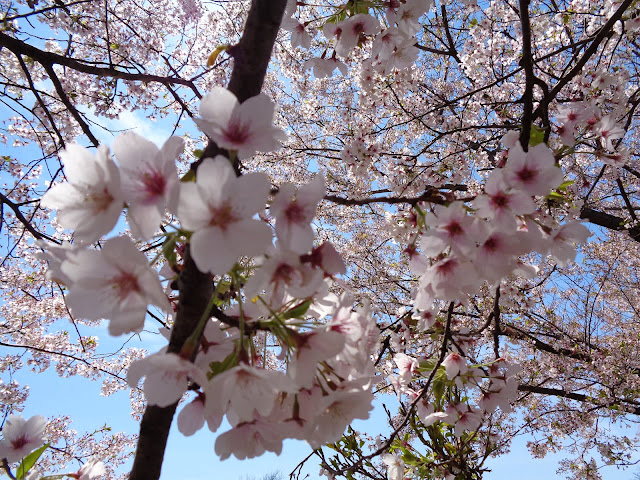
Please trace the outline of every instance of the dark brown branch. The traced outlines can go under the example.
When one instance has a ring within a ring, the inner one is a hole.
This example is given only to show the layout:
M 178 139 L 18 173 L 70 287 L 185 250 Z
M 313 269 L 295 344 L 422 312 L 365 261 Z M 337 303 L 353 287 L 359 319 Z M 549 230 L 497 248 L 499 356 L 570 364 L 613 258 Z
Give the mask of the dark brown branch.
M 228 88 L 241 102 L 259 93 L 263 83 L 271 53 L 284 11 L 287 0 L 253 0 L 243 34 L 239 44 L 232 49 L 235 61 L 230 83 Z M 199 271 L 191 258 L 187 247 L 184 267 L 179 278 L 180 299 L 168 351 L 176 353 L 180 352 L 185 341 L 192 333 L 206 309 L 213 291 L 213 284 L 211 275 Z M 147 406 L 141 423 L 139 439 L 133 467 L 130 476 L 130 480 L 157 480 L 160 475 L 166 443 L 177 404 L 167 407 Z M 211 140 L 204 151 L 203 158 L 219 148 Z
M 0 47 L 6 48 L 17 55 L 25 55 L 35 60 L 42 65 L 60 65 L 74 70 L 79 72 L 106 78 L 115 78 L 133 81 L 162 83 L 164 85 L 173 85 L 178 84 L 186 86 L 197 92 L 193 83 L 191 80 L 175 77 L 169 77 L 149 74 L 125 72 L 114 68 L 109 68 L 99 67 L 82 62 L 75 59 L 39 49 L 27 43 L 1 32 L 0 33 Z
M 594 210 L 585 206 L 580 213 L 580 218 L 585 219 L 594 224 L 615 231 L 627 231 L 632 239 L 640 243 L 640 226 L 635 226 L 628 229 L 626 226 L 627 221 L 623 218 L 602 212 Z
M 584 403 L 589 403 L 597 406 L 601 408 L 614 408 L 619 407 L 628 412 L 636 415 L 640 415 L 640 407 L 630 405 L 627 401 L 618 399 L 602 404 L 598 402 L 594 398 L 587 395 L 554 388 L 542 387 L 543 386 L 519 385 L 518 388 L 519 391 L 528 392 L 538 394 L 555 396 L 569 399 Z
M 20 210 L 18 205 L 10 200 L 4 195 L 0 192 L 0 202 L 3 204 L 8 206 L 13 212 L 16 218 L 25 228 L 28 231 L 37 239 L 45 239 L 52 242 L 60 244 L 61 242 L 47 235 L 36 230 L 28 219 L 24 217 L 24 216 Z
M 622 16 L 627 9 L 632 4 L 634 0 L 624 0 L 620 5 L 616 11 L 602 27 L 594 37 L 592 42 L 581 57 L 570 71 L 562 77 L 549 93 L 542 101 L 534 113 L 534 119 L 538 116 L 558 94 L 562 89 L 566 85 L 577 75 L 582 71 L 582 69 L 587 62 L 596 52 L 602 41 L 611 35 L 613 26 Z
M 522 34 L 522 58 L 519 63 L 523 67 L 525 74 L 525 91 L 521 99 L 523 104 L 522 127 L 520 134 L 520 142 L 523 150 L 527 151 L 529 145 L 530 133 L 533 117 L 533 90 L 535 84 L 533 66 L 533 57 L 531 47 L 531 31 L 529 13 L 529 0 L 519 0 L 520 15 Z
M 420 202 L 429 202 L 439 204 L 443 204 L 446 200 L 442 194 L 435 188 L 431 188 L 426 190 L 423 194 L 415 197 L 372 197 L 360 199 L 351 199 L 333 195 L 325 195 L 324 199 L 331 202 L 343 205 L 354 206 L 361 206 L 375 203 L 394 204 L 400 204 L 404 203 L 414 205 Z M 466 185 L 447 185 L 440 188 L 457 191 L 467 191 Z
M 84 133 L 96 148 L 99 144 L 99 140 L 92 133 L 87 122 L 82 117 L 80 113 L 74 105 L 70 101 L 52 65 L 46 64 L 42 64 L 49 76 L 60 99 L 70 113 L 79 125 Z

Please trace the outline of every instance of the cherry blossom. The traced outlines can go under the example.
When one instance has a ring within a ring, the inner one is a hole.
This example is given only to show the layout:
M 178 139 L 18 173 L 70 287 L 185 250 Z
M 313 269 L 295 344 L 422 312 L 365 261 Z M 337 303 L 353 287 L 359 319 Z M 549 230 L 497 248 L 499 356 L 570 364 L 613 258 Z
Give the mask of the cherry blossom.
M 240 421 L 249 422 L 253 420 L 254 411 L 263 416 L 268 416 L 271 412 L 276 401 L 276 397 L 282 392 L 291 392 L 295 390 L 294 385 L 288 377 L 280 372 L 262 369 L 244 364 L 240 364 L 214 377 L 205 387 L 206 399 L 205 407 L 207 412 L 225 411 L 229 410 L 233 412 Z M 254 403 L 257 398 L 261 399 L 259 403 Z
M 244 159 L 253 155 L 257 152 L 267 152 L 281 148 L 279 143 L 287 139 L 283 131 L 273 126 L 274 110 L 274 103 L 264 94 L 250 98 L 240 104 L 235 95 L 226 89 L 220 87 L 216 87 L 202 99 L 200 107 L 201 118 L 195 119 L 198 126 L 221 147 L 237 151 L 238 159 Z
M 207 382 L 206 374 L 192 363 L 173 353 L 160 352 L 133 363 L 129 369 L 127 376 L 127 380 L 130 386 L 135 387 L 143 376 L 145 377 L 143 388 L 147 402 L 152 405 L 157 405 L 161 407 L 166 407 L 178 401 L 187 390 L 190 381 L 203 385 Z
M 27 420 L 20 416 L 10 415 L 6 420 L 2 429 L 3 438 L 0 442 L 0 458 L 5 459 L 10 463 L 17 462 L 37 448 L 45 444 L 45 440 L 44 433 L 47 422 L 42 416 L 36 415 Z
M 393 454 L 384 454 L 381 458 L 383 463 L 387 465 L 387 475 L 390 480 L 403 480 L 404 476 L 405 468 L 405 462 L 401 459 L 400 452 L 396 452 Z
M 102 145 L 98 148 L 95 156 L 86 149 L 76 144 L 70 144 L 60 155 L 68 182 L 55 185 L 42 197 L 41 203 L 44 207 L 57 209 L 57 219 L 63 227 L 74 230 L 75 239 L 81 242 L 91 243 L 110 231 L 115 225 L 123 208 L 123 197 L 121 191 L 119 171 L 110 156 L 108 148 Z
M 523 191 L 531 195 L 547 195 L 551 189 L 561 185 L 563 178 L 562 171 L 555 164 L 555 160 L 551 151 L 546 145 L 542 144 L 537 145 L 524 152 L 518 142 L 516 145 L 509 150 L 509 155 L 507 163 L 504 170 L 504 179 L 507 184 L 512 187 Z
M 92 480 L 96 478 L 105 474 L 106 470 L 104 464 L 99 460 L 95 458 L 91 458 L 82 466 L 76 474 L 78 480 Z
M 172 211 L 176 210 L 178 197 L 178 177 L 174 161 L 183 149 L 184 141 L 178 137 L 171 137 L 160 150 L 151 142 L 132 132 L 127 132 L 117 137 L 113 144 L 113 150 L 122 172 L 122 191 L 124 199 L 129 203 L 128 210 L 128 217 L 131 228 L 135 237 L 146 240 L 152 237 L 160 224 L 167 206 Z
M 276 234 L 280 243 L 287 249 L 303 254 L 311 250 L 314 237 L 314 233 L 310 224 L 314 216 L 318 204 L 325 194 L 325 183 L 322 176 L 318 175 L 311 182 L 296 189 L 293 184 L 287 183 L 281 186 L 270 207 L 270 212 L 276 219 Z
M 198 169 L 196 182 L 184 183 L 181 186 L 178 214 L 183 227 L 194 232 L 191 238 L 191 253 L 200 270 L 216 274 L 224 274 L 231 268 L 240 255 L 261 255 L 270 244 L 272 235 L 269 227 L 264 223 L 251 217 L 264 207 L 269 191 L 269 181 L 265 174 L 253 173 L 237 178 L 228 160 L 220 155 L 214 159 L 206 159 Z
M 117 237 L 108 240 L 104 243 L 101 250 L 80 250 L 69 255 L 60 268 L 70 281 L 66 301 L 73 314 L 82 318 L 98 320 L 104 318 L 109 319 L 109 334 L 114 335 L 140 331 L 144 324 L 147 306 L 151 304 L 169 312 L 170 308 L 168 300 L 162 289 L 157 273 L 148 266 L 147 257 L 137 249 L 132 241 L 126 237 Z
M 328 39 L 336 35 L 337 39 L 335 47 L 336 53 L 343 57 L 348 57 L 351 51 L 355 48 L 359 41 L 361 35 L 374 35 L 380 31 L 380 26 L 378 20 L 367 14 L 362 13 L 354 15 L 336 24 L 326 23 L 323 30 Z
M 466 361 L 462 356 L 452 351 L 445 359 L 442 363 L 442 365 L 445 369 L 446 373 L 448 379 L 452 379 L 458 375 L 462 375 L 466 373 L 468 368 Z

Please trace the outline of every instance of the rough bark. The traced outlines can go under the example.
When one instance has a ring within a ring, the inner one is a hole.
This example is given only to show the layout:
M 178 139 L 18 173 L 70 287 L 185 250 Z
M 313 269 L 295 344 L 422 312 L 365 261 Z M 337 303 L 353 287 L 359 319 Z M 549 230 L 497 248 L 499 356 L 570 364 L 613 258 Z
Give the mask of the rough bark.
M 286 0 L 253 0 L 241 40 L 230 52 L 234 58 L 234 66 L 228 88 L 241 102 L 260 93 L 273 47 L 286 4 Z M 180 298 L 169 346 L 168 352 L 180 352 L 185 340 L 191 335 L 207 305 L 213 290 L 213 283 L 210 275 L 200 272 L 191 259 L 187 249 L 184 267 L 179 280 Z M 130 476 L 130 480 L 155 480 L 159 478 L 167 440 L 177 403 L 167 407 L 147 406 L 141 422 L 140 433 L 133 467 Z M 202 158 L 213 156 L 221 151 L 214 142 L 210 141 L 206 148 Z

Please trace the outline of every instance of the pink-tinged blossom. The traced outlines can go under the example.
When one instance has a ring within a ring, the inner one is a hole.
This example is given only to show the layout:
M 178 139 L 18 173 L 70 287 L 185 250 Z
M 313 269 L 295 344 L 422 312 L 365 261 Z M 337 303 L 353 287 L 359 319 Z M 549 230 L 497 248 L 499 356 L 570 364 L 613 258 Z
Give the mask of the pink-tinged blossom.
M 311 46 L 311 42 L 312 38 L 306 30 L 305 25 L 290 17 L 285 16 L 282 21 L 281 28 L 284 30 L 291 32 L 291 44 L 292 48 L 301 47 L 308 50 Z
M 311 388 L 313 384 L 314 379 L 319 362 L 328 360 L 340 353 L 344 347 L 345 343 L 345 337 L 338 332 L 324 329 L 315 329 L 310 332 L 299 333 L 294 337 L 295 347 L 294 354 L 291 356 L 288 368 L 288 374 L 299 388 Z
M 268 96 L 262 93 L 248 99 L 241 104 L 233 93 L 221 87 L 216 87 L 203 98 L 200 105 L 200 118 L 195 119 L 196 123 L 205 134 L 215 141 L 218 146 L 230 150 L 235 150 L 239 159 L 244 159 L 253 155 L 257 152 L 267 152 L 278 150 L 281 146 L 281 142 L 286 140 L 286 135 L 282 130 L 274 126 L 274 104 Z
M 216 432 L 220 425 L 224 415 L 218 412 L 207 412 L 204 407 L 203 395 L 200 395 L 191 402 L 184 406 L 178 415 L 177 424 L 179 431 L 186 436 L 190 436 L 194 434 L 203 427 L 206 419 L 210 432 Z
M 302 255 L 300 258 L 303 263 L 310 263 L 313 268 L 319 268 L 323 270 L 325 274 L 331 276 L 346 273 L 346 266 L 342 258 L 333 245 L 329 242 L 325 242 L 321 245 L 313 248 L 309 254 Z
M 215 376 L 209 381 L 205 388 L 206 400 L 205 404 L 207 412 L 222 412 L 231 411 L 242 421 L 252 421 L 255 412 L 265 417 L 271 413 L 277 398 L 281 393 L 296 391 L 291 379 L 281 372 L 254 367 L 246 364 L 240 364 Z M 256 399 L 261 399 L 257 403 Z
M 378 59 L 380 61 L 386 61 L 392 55 L 396 48 L 399 48 L 408 41 L 407 36 L 396 27 L 392 27 L 383 31 L 376 36 L 373 42 L 371 52 L 371 56 Z
M 230 329 L 225 329 L 223 324 L 217 320 L 208 320 L 203 336 L 200 343 L 201 347 L 194 363 L 204 369 L 208 369 L 210 362 L 220 362 L 233 352 L 235 345 L 234 341 L 237 337 L 237 332 L 234 336 L 229 334 Z M 246 306 L 243 313 L 246 313 Z M 230 314 L 227 310 L 226 315 Z
M 588 228 L 581 223 L 573 221 L 565 224 L 552 232 L 550 239 L 549 249 L 552 256 L 557 262 L 559 266 L 566 266 L 575 259 L 576 253 L 576 244 L 583 244 L 591 234 Z
M 79 480 L 92 480 L 106 473 L 106 469 L 103 463 L 97 459 L 91 458 L 84 464 L 74 476 L 76 478 Z
M 455 425 L 454 430 L 454 435 L 459 438 L 466 431 L 476 430 L 480 425 L 482 421 L 482 415 L 479 409 L 467 405 L 462 403 L 459 403 L 455 405 L 450 405 L 447 409 L 448 419 L 445 421 L 451 425 Z
M 314 233 L 310 223 L 314 217 L 318 203 L 322 200 L 325 194 L 325 184 L 323 176 L 317 175 L 311 182 L 296 189 L 293 184 L 287 183 L 281 186 L 270 207 L 270 214 L 276 218 L 275 230 L 280 244 L 285 248 L 301 254 L 307 253 L 313 247 Z
M 44 432 L 47 422 L 42 416 L 36 415 L 25 421 L 23 417 L 14 415 L 10 415 L 7 419 L 2 430 L 3 437 L 0 441 L 0 459 L 5 459 L 10 463 L 17 462 L 34 450 L 45 444 Z
M 328 59 L 322 58 L 314 58 L 310 59 L 305 62 L 305 67 L 312 70 L 313 74 L 316 78 L 324 78 L 332 76 L 335 69 L 338 69 L 342 75 L 347 75 L 347 67 L 345 64 L 334 57 Z
M 122 192 L 124 199 L 128 204 L 128 220 L 133 234 L 136 238 L 147 240 L 153 236 L 161 222 L 167 207 L 174 212 L 177 207 L 179 181 L 175 164 L 176 159 L 184 148 L 184 141 L 178 137 L 170 137 L 159 150 L 155 144 L 132 132 L 126 132 L 116 138 L 113 144 L 114 153 L 122 171 Z
M 447 413 L 440 411 L 436 412 L 434 407 L 431 403 L 427 403 L 424 399 L 423 401 L 419 402 L 417 406 L 417 413 L 421 421 L 425 426 L 429 426 L 449 417 Z
M 373 395 L 371 391 L 360 386 L 354 382 L 354 388 L 347 385 L 340 389 L 333 391 L 319 399 L 318 412 L 313 421 L 312 431 L 307 439 L 312 448 L 316 448 L 326 443 L 335 442 L 343 433 L 346 427 L 356 419 L 369 419 L 369 412 L 372 408 Z
M 163 291 L 157 272 L 149 267 L 147 257 L 138 250 L 133 242 L 128 237 L 116 237 L 106 241 L 101 250 L 82 250 L 75 253 L 62 263 L 61 270 L 70 280 L 69 289 L 66 299 L 68 305 L 75 316 L 93 320 L 97 320 L 105 318 L 110 320 L 108 329 L 111 336 L 140 331 L 143 327 L 147 306 L 152 303 L 167 312 L 172 310 Z
M 452 351 L 445 359 L 442 363 L 442 365 L 445 369 L 446 374 L 448 379 L 450 380 L 459 375 L 462 375 L 466 373 L 468 369 L 466 359 L 460 355 Z
M 404 384 L 408 384 L 411 380 L 413 375 L 417 370 L 419 366 L 417 359 L 416 359 L 405 354 L 406 353 L 399 352 L 394 355 L 393 359 L 397 366 L 399 371 L 400 376 Z
M 519 142 L 509 150 L 508 159 L 504 171 L 504 181 L 512 188 L 519 189 L 533 196 L 539 195 L 544 196 L 549 194 L 551 190 L 559 186 L 563 180 L 562 170 L 555 165 L 555 159 L 553 153 L 545 144 L 540 144 L 529 148 L 528 152 L 524 152 Z
M 207 383 L 206 373 L 192 363 L 173 353 L 159 352 L 132 363 L 127 375 L 127 381 L 132 388 L 136 387 L 142 377 L 145 377 L 143 388 L 147 402 L 151 405 L 166 407 L 178 401 L 187 390 L 190 381 L 202 385 Z
M 627 164 L 630 158 L 630 153 L 629 149 L 625 147 L 620 147 L 616 153 L 612 154 L 602 154 L 600 157 L 604 163 L 612 166 L 618 168 L 622 167 Z
M 615 151 L 614 140 L 620 139 L 625 136 L 625 131 L 622 127 L 618 125 L 614 118 L 608 115 L 601 119 L 599 123 L 596 126 L 596 130 L 600 137 L 601 143 L 603 147 L 610 151 Z
M 261 455 L 267 451 L 271 451 L 279 455 L 282 449 L 283 436 L 282 435 L 283 430 L 281 424 L 276 424 L 268 422 L 262 419 L 256 419 L 252 421 L 240 423 L 230 430 L 218 436 L 215 443 L 215 451 L 221 460 L 225 460 L 232 454 L 238 459 L 253 458 Z
M 343 57 L 348 57 L 351 52 L 359 42 L 361 35 L 376 35 L 380 30 L 380 23 L 376 18 L 364 13 L 360 13 L 352 16 L 338 23 L 326 23 L 323 28 L 324 35 L 329 39 L 335 36 L 337 39 L 335 47 L 336 53 Z
M 229 161 L 220 155 L 213 159 L 207 159 L 198 167 L 196 181 L 181 184 L 181 188 L 178 215 L 183 228 L 194 232 L 191 237 L 191 254 L 200 271 L 221 275 L 230 270 L 240 255 L 254 256 L 262 254 L 271 244 L 272 233 L 270 228 L 263 222 L 251 217 L 264 207 L 270 188 L 268 177 L 262 173 L 251 173 L 237 178 Z
M 467 212 L 462 202 L 455 202 L 447 206 L 436 205 L 434 213 L 428 213 L 425 217 L 425 223 L 429 227 L 421 241 L 421 247 L 424 254 L 428 256 L 436 256 L 448 247 L 459 252 L 467 252 L 474 246 L 479 232 L 479 225 Z
M 418 21 L 420 17 L 426 13 L 430 9 L 433 4 L 433 2 L 429 0 L 410 0 L 398 7 L 393 19 L 401 30 L 414 34 L 420 31 L 422 27 Z
M 480 276 L 481 274 L 490 285 L 494 285 L 506 276 L 510 274 L 517 265 L 517 256 L 525 253 L 525 244 L 523 241 L 524 233 L 515 231 L 507 233 L 499 229 L 495 229 L 479 244 L 474 253 L 475 257 L 472 263 Z
M 531 195 L 519 190 L 510 189 L 504 180 L 503 169 L 495 169 L 488 178 L 485 185 L 485 194 L 478 196 L 472 203 L 473 208 L 477 209 L 477 214 L 482 217 L 493 220 L 497 225 L 505 229 L 515 229 L 516 223 L 514 216 L 531 214 L 535 211 L 536 207 Z
M 387 466 L 387 476 L 389 480 L 403 480 L 404 476 L 405 464 L 401 457 L 400 451 L 396 451 L 395 453 L 391 454 L 384 454 L 381 458 L 382 462 Z
M 45 277 L 48 280 L 64 285 L 69 285 L 71 282 L 70 278 L 62 272 L 61 267 L 62 263 L 67 259 L 69 255 L 78 250 L 77 247 L 67 242 L 63 242 L 60 246 L 52 243 L 48 243 L 42 240 L 39 240 L 35 243 L 44 250 L 35 255 L 38 258 L 48 263 L 48 268 Z
M 418 321 L 416 327 L 420 332 L 423 332 L 434 326 L 437 320 L 437 310 L 434 308 L 428 308 L 426 309 L 420 310 L 414 314 L 412 318 Z
M 55 185 L 41 198 L 41 205 L 47 208 L 57 209 L 57 219 L 64 228 L 73 230 L 75 239 L 80 242 L 91 243 L 110 231 L 116 224 L 123 207 L 123 200 L 120 183 L 120 174 L 114 162 L 110 157 L 108 147 L 99 146 L 95 155 L 80 145 L 70 144 L 60 154 L 68 182 Z
M 445 300 L 449 301 L 458 300 L 462 301 L 466 295 L 472 292 L 480 285 L 481 281 L 476 271 L 471 263 L 452 256 L 443 259 L 432 266 L 420 277 L 420 289 L 416 298 L 416 308 L 423 309 L 429 308 L 435 299 Z

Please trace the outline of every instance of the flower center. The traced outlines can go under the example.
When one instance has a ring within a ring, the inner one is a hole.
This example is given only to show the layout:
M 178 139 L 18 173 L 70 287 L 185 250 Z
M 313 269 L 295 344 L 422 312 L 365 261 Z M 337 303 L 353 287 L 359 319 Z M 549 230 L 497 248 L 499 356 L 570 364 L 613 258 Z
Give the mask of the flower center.
M 129 272 L 121 272 L 120 274 L 112 279 L 112 284 L 114 289 L 117 295 L 121 300 L 126 298 L 130 293 L 135 292 L 140 292 L 140 287 L 136 276 Z
M 218 227 L 224 230 L 226 229 L 228 225 L 236 221 L 235 215 L 234 217 L 233 213 L 232 208 L 229 204 L 225 204 L 220 207 L 216 208 L 211 208 L 211 217 L 209 223 L 210 226 Z
M 91 192 L 86 195 L 85 201 L 89 202 L 93 204 L 93 210 L 95 214 L 108 210 L 108 209 L 114 200 L 114 198 L 106 187 L 105 187 L 102 192 Z
M 518 178 L 524 183 L 527 183 L 534 179 L 537 175 L 537 171 L 534 170 L 528 167 L 525 167 L 517 173 Z
M 226 140 L 236 145 L 241 145 L 247 142 L 249 138 L 250 134 L 250 129 L 248 124 L 242 122 L 238 119 L 232 119 L 224 133 Z
M 24 434 L 12 440 L 11 443 L 12 447 L 16 450 L 20 449 L 29 443 L 29 439 L 27 435 L 25 434 Z
M 297 201 L 292 201 L 288 206 L 285 211 L 285 216 L 289 222 L 294 223 L 301 223 L 305 221 L 304 209 L 299 205 Z
M 153 201 L 156 197 L 163 196 L 165 192 L 166 188 L 166 179 L 159 172 L 155 171 L 145 172 L 143 175 L 142 180 L 147 201 Z

